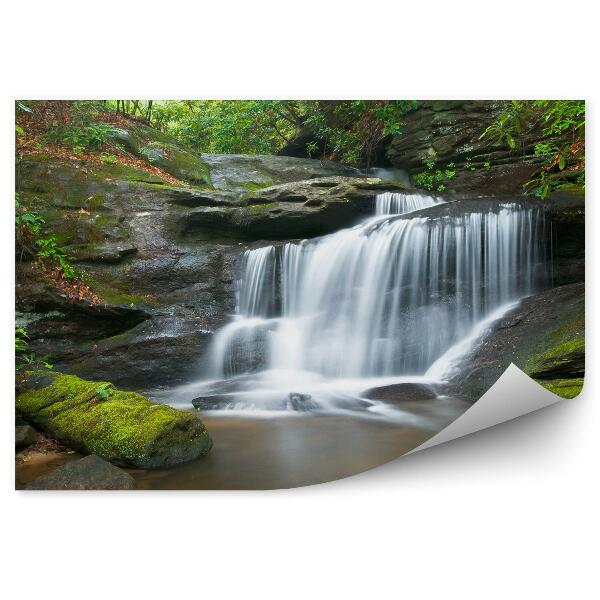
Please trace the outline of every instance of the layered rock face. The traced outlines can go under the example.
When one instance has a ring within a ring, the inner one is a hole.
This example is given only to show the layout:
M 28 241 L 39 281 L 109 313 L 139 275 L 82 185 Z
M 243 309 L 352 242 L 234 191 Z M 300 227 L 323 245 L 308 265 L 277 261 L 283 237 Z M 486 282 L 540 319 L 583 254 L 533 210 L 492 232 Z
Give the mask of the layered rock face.
M 506 144 L 497 144 L 494 137 L 481 137 L 486 128 L 495 121 L 504 106 L 502 101 L 458 101 L 420 101 L 416 110 L 403 116 L 402 134 L 393 138 L 387 147 L 386 154 L 391 164 L 406 171 L 412 176 L 425 170 L 424 161 L 434 159 L 439 166 L 444 167 L 449 163 L 454 163 L 456 176 L 445 183 L 447 189 L 458 192 L 507 193 L 522 194 L 522 185 L 538 170 L 543 158 L 534 155 L 534 145 L 539 139 L 539 131 L 524 132 L 520 146 L 512 151 Z
M 33 271 L 32 264 L 17 257 L 17 322 L 27 326 L 32 352 L 50 356 L 57 369 L 92 379 L 108 379 L 125 388 L 137 390 L 178 383 L 201 376 L 208 367 L 203 361 L 214 332 L 234 310 L 234 260 L 248 242 L 320 235 L 354 222 L 372 210 L 374 195 L 382 184 L 381 180 L 357 178 L 353 168 L 325 161 L 281 157 L 196 155 L 178 146 L 172 138 L 140 125 L 132 125 L 131 131 L 117 131 L 117 139 L 138 157 L 152 158 L 152 164 L 184 180 L 184 186 L 173 185 L 151 172 L 140 168 L 34 155 L 18 161 L 16 169 L 17 190 L 24 205 L 44 216 L 46 231 L 56 234 L 58 242 L 89 277 L 91 287 L 102 301 L 100 305 L 71 301 Z
M 482 343 L 465 363 L 465 368 L 454 380 L 454 393 L 471 401 L 478 400 L 502 374 L 512 362 L 550 390 L 564 397 L 575 397 L 581 390 L 585 368 L 585 304 L 584 283 L 577 283 L 554 288 L 524 299 L 519 305 L 494 324 Z

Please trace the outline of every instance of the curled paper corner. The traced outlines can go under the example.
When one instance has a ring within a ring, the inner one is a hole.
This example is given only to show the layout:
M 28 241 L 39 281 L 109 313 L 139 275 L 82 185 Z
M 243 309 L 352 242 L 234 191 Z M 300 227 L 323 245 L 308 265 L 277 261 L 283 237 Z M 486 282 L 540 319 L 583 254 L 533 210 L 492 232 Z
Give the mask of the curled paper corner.
M 419 446 L 406 454 L 411 454 L 493 426 L 556 403 L 564 399 L 551 392 L 535 381 L 512 362 L 494 385 L 472 406 L 454 421 L 441 431 Z

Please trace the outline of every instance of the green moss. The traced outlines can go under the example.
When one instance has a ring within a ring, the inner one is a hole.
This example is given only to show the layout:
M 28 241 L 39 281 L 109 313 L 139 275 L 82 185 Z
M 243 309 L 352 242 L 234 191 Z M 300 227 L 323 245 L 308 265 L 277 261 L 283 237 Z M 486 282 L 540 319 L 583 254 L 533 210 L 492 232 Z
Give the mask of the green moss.
M 538 380 L 538 382 L 551 392 L 563 398 L 567 398 L 569 399 L 574 398 L 579 395 L 582 390 L 584 379 L 582 378 L 577 378 L 575 379 L 559 379 L 546 381 L 542 380 Z
M 251 192 L 267 188 L 275 185 L 274 183 L 269 181 L 259 182 L 250 181 L 242 184 L 234 182 L 232 187 L 237 186 L 235 185 L 240 185 L 249 192 Z
M 253 212 L 259 213 L 262 212 L 267 212 L 273 208 L 277 207 L 277 202 L 270 202 L 268 203 L 264 203 L 250 204 L 247 208 Z
M 553 365 L 557 365 L 573 359 L 585 353 L 585 337 L 584 304 L 583 300 L 569 313 L 570 317 L 562 320 L 550 331 L 544 331 L 529 353 L 527 360 L 523 367 L 523 371 L 534 376 L 539 372 L 551 370 Z
M 204 425 L 192 413 L 177 410 L 162 404 L 153 404 L 143 396 L 134 392 L 118 391 L 111 383 L 86 381 L 71 375 L 53 373 L 48 375 L 32 375 L 33 383 L 16 397 L 16 407 L 25 418 L 37 427 L 70 446 L 81 451 L 95 454 L 117 464 L 145 468 L 160 467 L 189 460 L 207 452 L 212 444 Z M 98 390 L 101 386 L 109 392 L 110 396 L 104 400 Z
M 565 341 L 551 348 L 539 357 L 543 360 L 564 356 L 576 352 L 585 352 L 585 341 L 582 337 Z

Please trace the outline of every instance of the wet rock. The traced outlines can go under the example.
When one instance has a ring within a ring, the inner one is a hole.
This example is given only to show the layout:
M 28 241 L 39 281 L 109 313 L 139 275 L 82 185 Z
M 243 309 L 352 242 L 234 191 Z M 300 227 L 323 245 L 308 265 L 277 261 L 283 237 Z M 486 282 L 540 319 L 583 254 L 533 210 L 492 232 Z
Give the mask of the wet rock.
M 156 468 L 167 467 L 192 460 L 208 452 L 213 445 L 204 424 L 190 412 L 176 410 L 163 404 L 154 404 L 136 392 L 125 392 L 118 390 L 110 383 L 84 380 L 74 376 L 54 372 L 44 373 L 28 373 L 27 378 L 16 397 L 16 407 L 23 417 L 39 430 L 70 447 L 83 453 L 95 454 L 117 465 L 141 468 Z
M 57 369 L 96 379 L 108 379 L 132 389 L 180 383 L 202 372 L 201 355 L 215 329 L 232 311 L 235 303 L 232 267 L 235 260 L 228 254 L 235 244 L 223 244 L 218 240 L 181 239 L 178 224 L 188 205 L 196 206 L 208 192 L 172 186 L 157 176 L 137 168 L 40 157 L 22 159 L 17 166 L 17 185 L 23 204 L 39 212 L 45 218 L 48 229 L 59 234 L 60 242 L 92 280 L 91 286 L 101 301 L 100 305 L 70 301 L 66 295 L 41 279 L 27 261 L 17 263 L 16 284 L 17 308 L 30 335 L 30 349 L 40 355 L 50 354 Z M 210 204 L 222 205 L 226 201 L 217 199 Z
M 389 402 L 405 402 L 427 400 L 435 399 L 438 395 L 433 387 L 421 384 L 409 383 L 399 383 L 380 387 L 372 388 L 361 394 L 364 398 Z
M 288 396 L 289 400 L 289 404 L 292 410 L 304 412 L 302 411 L 319 410 L 319 405 L 313 400 L 311 395 L 307 394 L 299 393 L 295 392 L 291 392 Z
M 512 362 L 542 384 L 557 392 L 562 388 L 569 388 L 569 393 L 575 395 L 572 388 L 581 387 L 584 370 L 585 342 L 584 310 L 585 298 L 583 282 L 550 289 L 524 299 L 518 306 L 493 325 L 481 343 L 467 359 L 460 373 L 452 382 L 456 392 L 471 402 L 478 400 L 496 381 Z
M 97 456 L 91 455 L 84 458 L 66 463 L 49 474 L 37 478 L 27 486 L 27 490 L 129 490 L 135 488 L 135 480 L 128 473 Z
M 230 405 L 233 401 L 233 396 L 222 394 L 224 395 L 214 395 L 197 397 L 192 400 L 192 405 L 199 410 L 218 410 Z
M 15 445 L 16 449 L 20 449 L 28 447 L 36 441 L 38 437 L 38 433 L 34 428 L 29 425 L 17 425 L 15 428 Z
M 403 184 L 396 182 L 386 182 L 377 178 L 330 177 L 273 186 L 240 196 L 240 207 L 217 207 L 199 208 L 189 212 L 181 221 L 181 232 L 193 238 L 199 234 L 228 237 L 245 240 L 303 238 L 323 235 L 357 223 L 363 218 L 373 214 L 374 196 L 383 189 L 396 190 L 408 189 Z

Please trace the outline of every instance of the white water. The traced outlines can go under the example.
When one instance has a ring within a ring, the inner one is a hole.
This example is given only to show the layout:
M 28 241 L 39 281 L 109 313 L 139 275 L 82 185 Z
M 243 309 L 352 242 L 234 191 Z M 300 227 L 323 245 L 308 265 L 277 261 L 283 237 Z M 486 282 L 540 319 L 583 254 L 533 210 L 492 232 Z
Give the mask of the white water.
M 457 216 L 400 218 L 396 216 L 439 204 L 439 199 L 413 194 L 387 193 L 377 196 L 375 215 L 357 226 L 321 238 L 246 251 L 241 262 L 236 318 L 217 334 L 212 352 L 215 376 L 236 391 L 228 408 L 290 408 L 286 399 L 290 392 L 309 393 L 322 408 L 330 409 L 351 401 L 363 389 L 399 380 L 422 382 L 442 381 L 458 368 L 461 357 L 470 351 L 490 325 L 518 299 L 534 291 L 535 268 L 544 261 L 544 224 L 541 212 L 510 203 L 482 212 L 469 212 Z M 212 382 L 204 392 L 219 393 Z

